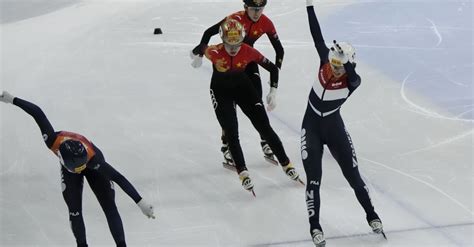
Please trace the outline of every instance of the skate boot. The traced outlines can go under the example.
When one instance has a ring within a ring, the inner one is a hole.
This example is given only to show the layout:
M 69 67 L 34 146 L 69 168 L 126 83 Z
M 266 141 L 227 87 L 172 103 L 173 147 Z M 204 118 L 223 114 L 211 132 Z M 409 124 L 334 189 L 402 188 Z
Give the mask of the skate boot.
M 228 144 L 223 144 L 222 148 L 221 146 L 221 151 L 223 154 L 224 159 L 223 163 L 223 167 L 233 171 L 236 171 L 235 163 L 233 161 L 232 154 L 231 156 L 230 150 L 228 146 Z
M 239 178 L 242 184 L 243 188 L 247 190 L 253 194 L 255 197 L 255 194 L 253 190 L 254 186 L 252 181 L 250 177 L 249 176 L 249 172 L 246 170 L 244 170 L 239 173 Z
M 287 176 L 291 179 L 295 181 L 297 181 L 304 185 L 305 185 L 303 181 L 299 178 L 299 175 L 293 166 L 291 162 L 290 162 L 286 165 L 281 167 Z
M 369 222 L 369 226 L 371 227 L 373 232 L 378 234 L 382 234 L 385 239 L 386 239 L 385 233 L 384 233 L 383 229 L 383 225 L 380 219 L 375 219 Z
M 270 147 L 266 141 L 264 140 L 262 140 L 260 144 L 262 144 L 261 145 L 265 160 L 266 160 L 271 163 L 275 165 L 278 165 L 278 161 L 276 160 L 275 156 L 272 151 Z
M 312 232 L 312 236 L 313 242 L 314 243 L 316 247 L 323 247 L 327 244 L 326 243 L 323 232 L 322 231 L 318 229 L 314 229 Z

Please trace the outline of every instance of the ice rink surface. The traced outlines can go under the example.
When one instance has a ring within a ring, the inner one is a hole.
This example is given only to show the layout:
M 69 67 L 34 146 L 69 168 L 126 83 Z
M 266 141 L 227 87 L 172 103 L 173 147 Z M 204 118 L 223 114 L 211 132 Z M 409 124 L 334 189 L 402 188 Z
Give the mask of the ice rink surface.
M 212 67 L 206 60 L 200 69 L 190 67 L 189 51 L 199 42 L 204 30 L 227 15 L 243 8 L 240 0 L 107 0 L 59 1 L 1 0 L 1 88 L 41 106 L 56 129 L 82 133 L 101 148 L 109 162 L 129 179 L 147 200 L 155 204 L 157 220 L 147 220 L 131 199 L 118 188 L 116 195 L 129 246 L 311 246 L 304 192 L 304 187 L 289 180 L 280 169 L 265 162 L 261 156 L 258 134 L 240 112 L 240 137 L 247 163 L 255 184 L 256 198 L 242 189 L 236 174 L 221 167 L 220 130 L 212 108 L 208 90 Z M 474 246 L 473 208 L 473 76 L 473 2 L 458 0 L 400 0 L 334 1 L 315 1 L 315 7 L 328 45 L 333 39 L 351 42 L 357 50 L 357 68 L 363 83 L 340 110 L 353 140 L 359 161 L 359 168 L 370 190 L 373 202 L 384 223 L 388 241 L 370 233 L 363 211 L 333 158 L 327 151 L 323 159 L 321 222 L 329 246 Z M 67 207 L 62 200 L 58 159 L 46 148 L 34 120 L 17 107 L 1 104 L 0 109 L 0 246 L 73 246 L 74 238 L 69 228 Z M 283 142 L 298 171 L 304 174 L 300 156 L 300 126 L 319 61 L 311 39 L 304 0 L 272 0 L 264 12 L 273 20 L 285 49 L 285 55 L 277 98 L 278 106 L 270 115 L 271 123 Z M 102 211 L 89 187 L 84 188 L 83 212 L 90 246 L 114 246 Z M 273 61 L 274 52 L 267 38 L 263 36 L 255 46 Z M 265 95 L 267 90 L 268 73 L 261 69 Z M 164 35 L 152 35 L 155 27 L 162 28 Z M 210 43 L 220 42 L 216 35 Z

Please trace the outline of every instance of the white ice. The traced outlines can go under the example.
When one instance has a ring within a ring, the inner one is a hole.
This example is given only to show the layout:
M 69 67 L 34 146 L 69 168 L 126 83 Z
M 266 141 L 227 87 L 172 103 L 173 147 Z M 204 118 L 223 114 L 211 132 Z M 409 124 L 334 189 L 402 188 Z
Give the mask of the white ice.
M 212 68 L 207 60 L 199 70 L 190 66 L 189 52 L 199 41 L 204 30 L 225 16 L 242 8 L 241 0 L 101 0 L 65 1 L 1 0 L 1 89 L 40 105 L 56 129 L 74 131 L 86 136 L 102 149 L 108 161 L 131 181 L 146 199 L 156 206 L 157 220 L 147 220 L 131 199 L 118 188 L 116 195 L 129 246 L 312 246 L 306 209 L 304 187 L 289 180 L 280 169 L 265 162 L 261 156 L 258 135 L 244 115 L 239 113 L 241 140 L 248 167 L 254 179 L 256 198 L 242 189 L 237 175 L 221 167 L 220 129 L 214 115 L 208 91 Z M 364 82 L 343 106 L 342 113 L 358 154 L 360 171 L 369 187 L 373 202 L 384 223 L 388 241 L 371 234 L 362 209 L 329 152 L 323 158 L 321 221 L 329 246 L 473 246 L 473 104 L 473 2 L 468 0 L 354 1 L 314 1 L 327 43 L 334 39 L 352 42 L 357 50 L 358 61 L 357 68 Z M 61 194 L 58 160 L 45 146 L 36 123 L 18 107 L 2 104 L 0 108 L 0 246 L 74 246 L 74 239 L 69 227 L 67 209 Z M 270 1 L 264 12 L 274 21 L 285 49 L 276 111 L 269 114 L 272 125 L 282 140 L 290 157 L 300 173 L 304 174 L 299 152 L 299 129 L 319 61 L 311 39 L 303 0 Z M 89 246 L 114 246 L 102 210 L 86 184 L 83 205 Z M 274 60 L 274 52 L 267 38 L 263 36 L 256 45 L 269 59 Z M 266 94 L 268 73 L 261 69 Z M 164 35 L 152 35 L 155 27 L 161 27 Z M 220 42 L 215 36 L 210 43 Z

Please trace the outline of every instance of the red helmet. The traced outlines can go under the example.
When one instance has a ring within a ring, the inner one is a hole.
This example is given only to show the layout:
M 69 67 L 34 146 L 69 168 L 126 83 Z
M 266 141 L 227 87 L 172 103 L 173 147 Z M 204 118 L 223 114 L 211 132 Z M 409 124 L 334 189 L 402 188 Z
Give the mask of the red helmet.
M 220 35 L 224 43 L 225 43 L 229 45 L 239 45 L 243 42 L 245 35 L 245 30 L 242 24 L 236 20 L 228 18 L 228 19 L 223 22 L 220 27 Z

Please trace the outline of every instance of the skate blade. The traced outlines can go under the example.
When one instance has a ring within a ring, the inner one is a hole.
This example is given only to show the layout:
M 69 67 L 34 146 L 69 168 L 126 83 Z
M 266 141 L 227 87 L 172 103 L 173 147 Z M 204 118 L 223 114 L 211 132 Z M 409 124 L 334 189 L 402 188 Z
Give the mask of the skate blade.
M 251 192 L 256 199 L 256 195 L 253 189 L 253 188 L 248 191 Z
M 373 234 L 380 235 L 382 235 L 385 240 L 387 240 L 386 234 L 385 234 L 383 230 L 381 232 L 377 232 L 373 231 Z
M 233 163 L 225 162 L 226 161 L 222 162 L 223 167 L 232 171 L 236 171 L 235 172 L 237 171 L 235 165 L 231 164 Z
M 272 156 L 264 156 L 264 159 L 268 162 L 274 165 L 278 166 L 278 161 Z
M 305 183 L 298 177 L 296 181 L 297 181 L 304 186 L 305 186 Z
M 256 195 L 254 191 L 253 187 L 249 189 L 245 189 L 244 187 L 245 190 L 251 193 L 252 193 L 253 196 L 256 197 Z
M 326 245 L 326 241 L 323 242 L 318 244 L 315 244 L 315 247 L 325 247 Z
M 326 241 L 323 242 L 318 244 L 315 244 L 316 247 L 325 247 L 326 245 Z

